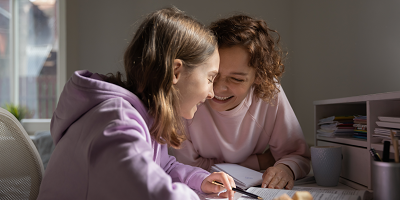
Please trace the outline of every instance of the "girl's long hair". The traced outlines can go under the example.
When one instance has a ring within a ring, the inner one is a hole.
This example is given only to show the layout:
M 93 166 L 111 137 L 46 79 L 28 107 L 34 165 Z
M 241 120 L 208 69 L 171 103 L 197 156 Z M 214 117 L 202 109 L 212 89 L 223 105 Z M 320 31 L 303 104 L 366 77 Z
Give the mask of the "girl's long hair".
M 124 62 L 126 81 L 122 81 L 122 75 L 119 71 L 116 75 L 109 74 L 107 81 L 122 86 L 137 95 L 148 108 L 148 112 L 154 119 L 153 125 L 150 129 L 150 133 L 159 144 L 167 144 L 175 148 L 179 148 L 180 144 L 186 139 L 180 115 L 179 100 L 179 93 L 173 84 L 173 69 L 174 59 L 178 59 L 182 60 L 184 66 L 189 72 L 201 63 L 207 60 L 213 53 L 217 47 L 217 43 L 213 34 L 205 27 L 200 23 L 174 7 L 159 10 L 148 15 L 139 27 L 128 47 L 124 55 Z

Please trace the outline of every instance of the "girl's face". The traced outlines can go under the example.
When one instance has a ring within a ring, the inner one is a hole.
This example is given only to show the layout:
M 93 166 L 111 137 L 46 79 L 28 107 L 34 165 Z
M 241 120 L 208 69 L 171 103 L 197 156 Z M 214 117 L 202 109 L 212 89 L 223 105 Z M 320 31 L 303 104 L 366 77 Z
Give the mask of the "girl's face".
M 210 58 L 203 63 L 199 65 L 189 72 L 183 67 L 179 65 L 180 60 L 175 60 L 175 65 L 174 72 L 175 76 L 173 81 L 180 94 L 180 100 L 179 98 L 180 106 L 181 116 L 187 119 L 193 118 L 194 114 L 197 110 L 197 104 L 202 103 L 208 98 L 210 99 L 214 97 L 213 86 L 213 82 L 218 73 L 220 59 L 219 58 L 218 50 L 216 49 Z
M 227 111 L 233 109 L 239 105 L 244 99 L 247 95 L 251 87 L 255 81 L 255 68 L 249 66 L 249 54 L 246 49 L 240 46 L 232 46 L 234 47 L 222 48 L 219 49 L 220 60 L 220 64 L 219 73 L 214 82 L 214 90 L 215 96 L 209 102 L 211 106 L 214 110 L 221 111 Z

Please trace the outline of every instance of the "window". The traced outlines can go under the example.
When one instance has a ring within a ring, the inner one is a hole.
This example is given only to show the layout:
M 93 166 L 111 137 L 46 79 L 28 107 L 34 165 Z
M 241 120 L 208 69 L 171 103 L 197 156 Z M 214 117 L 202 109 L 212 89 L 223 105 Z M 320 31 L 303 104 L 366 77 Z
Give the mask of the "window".
M 59 0 L 0 0 L 0 106 L 2 107 L 9 103 L 25 107 L 31 112 L 26 118 L 41 119 L 51 118 L 57 102 L 60 81 L 58 77 L 60 73 L 63 69 L 58 66 L 59 60 L 59 22 L 58 18 L 59 14 Z

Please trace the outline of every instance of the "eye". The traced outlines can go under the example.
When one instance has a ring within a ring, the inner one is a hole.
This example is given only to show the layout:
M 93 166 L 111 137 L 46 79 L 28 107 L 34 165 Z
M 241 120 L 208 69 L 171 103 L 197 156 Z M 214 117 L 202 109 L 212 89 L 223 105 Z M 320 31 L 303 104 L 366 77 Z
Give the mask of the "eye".
M 213 83 L 213 79 L 208 79 L 210 83 Z
M 237 82 L 244 82 L 244 80 L 238 79 L 232 77 L 233 80 Z

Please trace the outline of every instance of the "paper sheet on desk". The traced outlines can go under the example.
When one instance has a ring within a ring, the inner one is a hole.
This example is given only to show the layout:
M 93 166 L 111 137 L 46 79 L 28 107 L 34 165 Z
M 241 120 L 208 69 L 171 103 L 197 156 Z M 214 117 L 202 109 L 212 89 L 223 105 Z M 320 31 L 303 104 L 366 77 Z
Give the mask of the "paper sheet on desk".
M 246 189 L 252 186 L 256 186 L 261 185 L 262 181 L 262 177 L 263 173 L 247 168 L 237 164 L 226 163 L 222 163 L 220 164 L 216 164 L 212 166 L 210 172 L 213 172 L 222 171 L 228 174 L 235 180 L 236 186 L 237 186 L 243 189 Z
M 197 194 L 200 199 L 201 200 L 215 200 L 213 199 L 222 200 L 228 200 L 230 199 L 218 196 L 218 194 L 209 194 L 201 193 L 197 191 L 194 190 Z M 241 196 L 241 194 L 236 192 L 234 196 L 234 200 L 236 200 L 240 198 Z
M 265 200 L 272 200 L 275 198 L 279 197 L 285 193 L 292 197 L 296 191 L 308 191 L 313 195 L 313 199 L 324 200 L 367 200 L 372 199 L 366 193 L 370 192 L 363 190 L 340 190 L 320 188 L 304 187 L 300 187 L 296 186 L 291 190 L 275 189 L 261 188 L 251 187 L 245 191 L 247 191 L 257 195 L 261 197 Z M 237 200 L 244 200 L 253 199 L 248 197 L 243 196 Z

